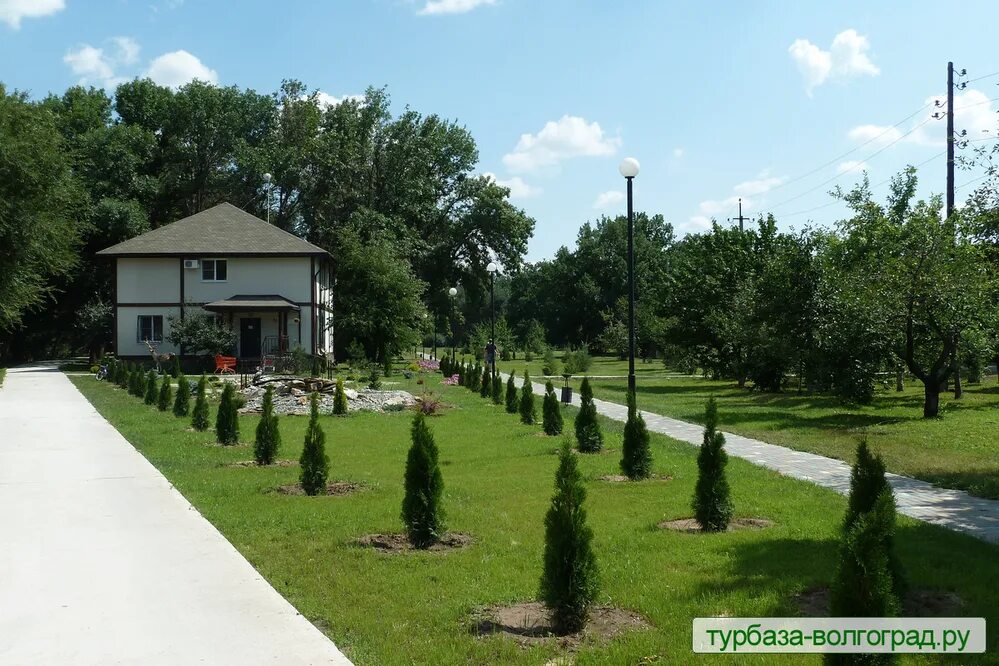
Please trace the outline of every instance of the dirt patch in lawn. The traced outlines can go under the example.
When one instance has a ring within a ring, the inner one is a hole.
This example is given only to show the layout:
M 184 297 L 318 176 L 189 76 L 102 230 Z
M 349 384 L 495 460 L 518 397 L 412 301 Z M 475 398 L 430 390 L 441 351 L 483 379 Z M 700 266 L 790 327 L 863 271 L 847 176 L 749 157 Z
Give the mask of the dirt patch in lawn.
M 943 590 L 920 588 L 909 590 L 903 602 L 903 615 L 913 617 L 952 617 L 963 607 L 964 603 L 960 596 L 952 592 Z M 793 600 L 798 609 L 800 615 L 806 617 L 829 617 L 830 591 L 828 587 L 823 586 L 795 594 Z
M 337 481 L 327 484 L 326 491 L 322 496 L 346 496 L 363 489 L 363 484 L 355 482 L 341 481 Z M 279 494 L 298 496 L 304 496 L 307 494 L 299 483 L 279 486 L 276 490 Z
M 299 461 L 287 459 L 289 460 L 277 460 L 269 465 L 260 465 L 254 460 L 248 460 L 231 463 L 226 465 L 226 467 L 244 468 L 248 468 L 289 467 L 294 467 L 299 465 Z
M 421 550 L 413 547 L 405 534 L 399 533 L 389 534 L 371 534 L 360 537 L 354 543 L 359 546 L 371 548 L 383 552 L 396 553 Z M 474 541 L 470 535 L 463 533 L 452 532 L 446 534 L 441 540 L 425 550 L 437 552 L 463 549 Z
M 659 522 L 657 526 L 661 529 L 690 533 L 707 533 L 701 527 L 699 522 L 694 518 L 684 518 L 680 519 Z M 761 518 L 737 518 L 730 521 L 727 531 L 733 531 L 747 529 L 762 529 L 772 526 L 773 522 L 767 519 Z
M 614 474 L 612 475 L 605 475 L 601 476 L 596 480 L 613 483 L 626 483 L 632 481 L 626 475 Z M 654 474 L 644 480 L 657 481 L 670 481 L 674 478 L 669 475 L 662 475 Z
M 499 635 L 511 638 L 524 648 L 539 643 L 553 643 L 562 648 L 571 650 L 577 647 L 585 640 L 608 641 L 628 631 L 651 628 L 649 622 L 635 612 L 608 606 L 599 606 L 591 609 L 589 620 L 582 631 L 566 635 L 557 635 L 553 627 L 549 610 L 541 602 L 525 602 L 508 606 L 491 606 L 473 611 L 471 630 L 473 634 L 480 636 Z

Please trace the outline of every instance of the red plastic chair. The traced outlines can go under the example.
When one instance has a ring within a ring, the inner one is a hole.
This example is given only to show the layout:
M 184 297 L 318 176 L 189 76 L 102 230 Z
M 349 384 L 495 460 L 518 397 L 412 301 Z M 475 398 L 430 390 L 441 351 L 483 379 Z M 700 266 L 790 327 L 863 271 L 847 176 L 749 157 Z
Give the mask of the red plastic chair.
M 237 360 L 236 357 L 232 357 L 219 355 L 215 355 L 215 362 L 216 366 L 215 370 L 215 374 L 235 374 L 235 369 Z

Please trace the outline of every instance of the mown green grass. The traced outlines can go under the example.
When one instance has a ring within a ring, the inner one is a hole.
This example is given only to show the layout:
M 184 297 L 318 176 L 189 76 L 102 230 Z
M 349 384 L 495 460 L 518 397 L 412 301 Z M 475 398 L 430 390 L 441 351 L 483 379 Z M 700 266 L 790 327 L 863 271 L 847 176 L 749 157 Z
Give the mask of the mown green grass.
M 636 367 L 638 404 L 643 409 L 690 422 L 703 423 L 704 404 L 711 395 L 718 399 L 720 424 L 725 430 L 775 444 L 853 462 L 857 441 L 863 436 L 883 455 L 889 471 L 922 479 L 943 487 L 965 490 L 977 496 L 999 499 L 999 387 L 994 376 L 980 384 L 966 385 L 963 399 L 955 400 L 952 393 L 941 394 L 941 417 L 934 419 L 922 419 L 923 389 L 920 382 L 911 379 L 902 393 L 892 388 L 879 390 L 872 404 L 864 406 L 845 404 L 835 396 L 801 393 L 791 389 L 779 394 L 762 393 L 739 387 L 733 382 L 670 374 L 659 362 L 637 363 Z M 588 373 L 596 398 L 625 403 L 627 383 L 626 378 L 600 379 L 600 375 L 627 375 L 627 361 L 597 356 Z M 500 370 L 522 373 L 525 367 L 541 382 L 539 359 L 527 363 L 522 360 L 499 364 Z M 571 385 L 578 391 L 580 378 L 574 378 Z M 555 377 L 552 382 L 561 387 L 562 377 Z
M 186 422 L 150 408 L 111 385 L 82 376 L 71 379 L 96 407 L 234 544 L 274 587 L 321 629 L 357 664 L 540 664 L 559 653 L 555 645 L 521 648 L 503 637 L 477 638 L 469 633 L 469 614 L 476 606 L 534 599 L 537 593 L 543 545 L 543 518 L 552 494 L 557 442 L 461 387 L 438 387 L 439 376 L 428 380 L 453 407 L 430 421 L 441 453 L 449 528 L 474 535 L 475 543 L 462 552 L 386 555 L 356 547 L 350 542 L 366 533 L 399 531 L 403 472 L 409 440 L 410 414 L 355 414 L 346 418 L 322 417 L 334 479 L 366 482 L 368 490 L 343 498 L 288 497 L 271 492 L 276 486 L 297 481 L 297 468 L 230 468 L 227 463 L 252 458 L 250 447 L 224 448 L 212 445 L 213 434 L 187 431 Z M 690 536 L 656 529 L 662 519 L 689 516 L 696 467 L 694 447 L 655 435 L 652 439 L 656 473 L 673 475 L 674 480 L 609 485 L 594 478 L 618 471 L 621 426 L 604 420 L 610 453 L 581 457 L 581 470 L 589 481 L 587 504 L 603 581 L 599 602 L 633 609 L 649 619 L 653 629 L 628 633 L 607 644 L 583 644 L 577 664 L 700 663 L 717 659 L 691 654 L 691 619 L 702 615 L 781 616 L 795 613 L 794 593 L 829 583 L 834 567 L 837 533 L 846 500 L 835 493 L 732 459 L 729 469 L 737 515 L 767 517 L 777 524 L 769 530 Z M 903 517 L 896 542 L 914 585 L 955 592 L 966 601 L 960 615 L 989 617 L 989 646 L 999 640 L 999 589 L 983 582 L 999 577 L 999 547 Z M 298 459 L 307 418 L 281 417 L 282 458 Z M 817 656 L 742 656 L 740 663 L 819 663 Z M 250 442 L 257 417 L 240 417 L 242 439 Z M 988 663 L 993 656 L 968 656 L 963 663 Z M 938 658 L 922 657 L 904 663 L 936 663 Z M 402 386 L 418 392 L 412 380 Z
M 3 384 L 6 372 L 6 368 L 4 367 L 0 367 L 0 386 L 4 385 Z

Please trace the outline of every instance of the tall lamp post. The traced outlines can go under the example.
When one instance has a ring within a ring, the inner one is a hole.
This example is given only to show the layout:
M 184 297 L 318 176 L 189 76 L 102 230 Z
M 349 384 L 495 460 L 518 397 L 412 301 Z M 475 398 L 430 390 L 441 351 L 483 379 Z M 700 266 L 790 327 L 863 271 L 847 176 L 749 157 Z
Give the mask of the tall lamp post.
M 494 379 L 496 375 L 496 348 L 495 325 L 495 294 L 494 296 L 495 277 L 498 267 L 493 261 L 487 265 L 486 269 L 490 276 L 490 297 L 491 319 L 491 327 L 490 342 L 493 346 L 493 351 L 491 361 L 491 375 Z
M 640 168 L 639 162 L 635 159 L 630 157 L 624 159 L 619 166 L 620 173 L 626 179 L 627 187 L 628 242 L 627 249 L 628 277 L 629 304 L 628 313 L 629 357 L 628 390 L 633 395 L 636 389 L 635 364 L 635 271 L 634 248 L 633 183 L 633 179 L 638 175 Z
M 451 287 L 448 291 L 450 302 L 450 319 L 452 343 L 452 363 L 455 359 L 455 334 L 456 336 L 454 321 L 454 300 L 458 292 L 458 291 L 455 287 Z
M 263 178 L 265 185 L 267 195 L 266 202 L 266 220 L 269 224 L 270 220 L 271 198 L 272 200 L 271 192 L 272 184 L 271 186 L 272 178 L 272 174 L 268 173 L 264 173 Z

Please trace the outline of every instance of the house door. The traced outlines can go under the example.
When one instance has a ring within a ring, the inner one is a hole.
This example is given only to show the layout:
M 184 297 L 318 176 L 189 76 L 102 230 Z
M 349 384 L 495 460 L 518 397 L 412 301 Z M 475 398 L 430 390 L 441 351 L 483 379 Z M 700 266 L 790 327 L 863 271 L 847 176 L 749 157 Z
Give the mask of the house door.
M 260 318 L 240 318 L 240 356 L 243 358 L 257 358 L 260 356 L 261 344 L 261 322 Z

